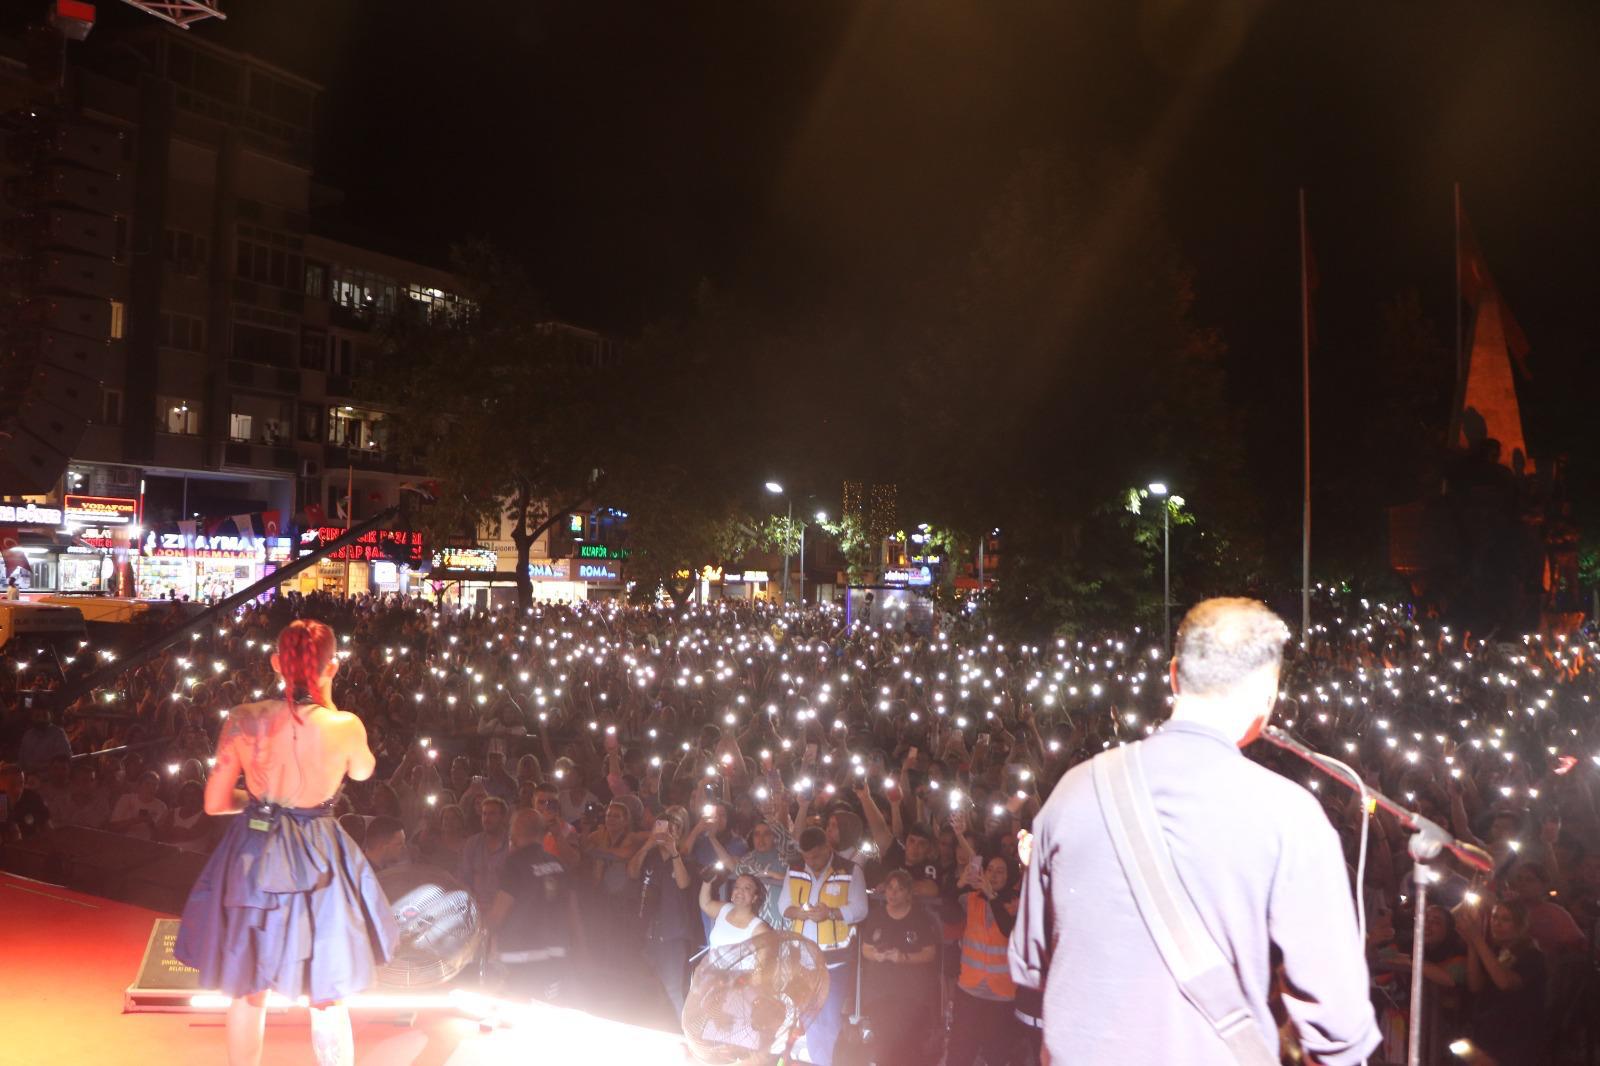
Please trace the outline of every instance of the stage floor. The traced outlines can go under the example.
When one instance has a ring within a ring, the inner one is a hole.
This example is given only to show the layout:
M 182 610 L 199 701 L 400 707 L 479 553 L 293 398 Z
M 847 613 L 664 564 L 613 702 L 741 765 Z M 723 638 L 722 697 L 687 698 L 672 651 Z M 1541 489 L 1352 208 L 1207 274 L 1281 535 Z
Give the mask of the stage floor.
M 0 1040 L 0 1060 L 8 1066 L 219 1066 L 227 1062 L 222 1013 L 123 1013 L 123 992 L 136 976 L 153 921 L 166 915 L 0 872 Z M 409 1025 L 357 1015 L 354 1023 L 357 1066 L 489 1066 L 595 1061 L 598 1049 L 626 1047 L 627 1062 L 679 1065 L 690 1061 L 680 1039 L 669 1034 L 547 1008 L 534 1008 L 521 1024 L 484 1034 L 476 1021 L 449 1011 L 423 1011 Z M 262 1066 L 301 1066 L 311 1060 L 306 1011 L 290 1010 L 269 1015 Z

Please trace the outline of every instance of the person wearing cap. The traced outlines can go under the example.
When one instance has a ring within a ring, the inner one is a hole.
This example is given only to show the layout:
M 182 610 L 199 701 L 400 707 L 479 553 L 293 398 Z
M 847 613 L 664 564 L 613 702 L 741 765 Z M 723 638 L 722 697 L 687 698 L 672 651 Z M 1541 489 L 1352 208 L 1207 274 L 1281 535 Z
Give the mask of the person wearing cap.
M 799 835 L 800 859 L 790 864 L 780 896 L 786 902 L 783 914 L 792 932 L 813 941 L 821 948 L 828 969 L 829 986 L 826 1000 L 817 1014 L 806 1023 L 805 1044 L 810 1061 L 817 1066 L 832 1066 L 834 1048 L 841 1030 L 844 1005 L 854 991 L 854 943 L 857 927 L 868 914 L 868 900 L 862 868 L 835 853 L 824 829 L 812 825 Z

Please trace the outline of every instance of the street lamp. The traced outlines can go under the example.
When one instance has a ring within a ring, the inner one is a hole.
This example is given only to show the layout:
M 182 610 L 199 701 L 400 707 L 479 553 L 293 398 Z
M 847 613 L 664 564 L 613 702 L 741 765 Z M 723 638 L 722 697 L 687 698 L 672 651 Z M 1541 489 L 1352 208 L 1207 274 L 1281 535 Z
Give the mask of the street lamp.
M 799 578 L 799 599 L 802 606 L 804 602 L 805 560 L 805 540 L 806 524 L 802 522 L 800 533 Z M 815 514 L 815 520 L 820 526 L 828 520 L 825 511 L 818 510 Z
M 1169 660 L 1171 655 L 1170 538 L 1170 517 L 1167 484 L 1158 481 L 1150 483 L 1147 487 L 1149 494 L 1160 499 L 1163 518 L 1163 598 L 1164 620 L 1164 648 Z M 1172 496 L 1169 502 L 1181 506 L 1183 501 L 1181 497 Z
M 785 550 L 784 557 L 784 567 L 782 587 L 785 608 L 789 605 L 790 555 L 787 548 L 787 535 L 784 539 Z M 786 495 L 782 484 L 770 480 L 765 483 L 766 490 L 775 495 Z M 788 497 L 788 521 L 792 526 L 793 518 L 793 499 Z M 801 559 L 803 567 L 803 532 L 802 530 L 801 553 Z

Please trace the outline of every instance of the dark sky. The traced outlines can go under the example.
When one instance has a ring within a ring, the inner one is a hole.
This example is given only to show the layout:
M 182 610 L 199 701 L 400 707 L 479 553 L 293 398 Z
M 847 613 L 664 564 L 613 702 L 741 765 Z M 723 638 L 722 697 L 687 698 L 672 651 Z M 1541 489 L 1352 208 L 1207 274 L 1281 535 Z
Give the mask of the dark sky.
M 1305 184 L 1323 282 L 1318 311 L 1327 358 L 1370 344 L 1379 302 L 1414 287 L 1448 341 L 1452 298 L 1451 184 L 1457 180 L 1486 257 L 1533 344 L 1531 396 L 1563 397 L 1569 374 L 1596 354 L 1589 311 L 1600 282 L 1596 172 L 1600 159 L 1600 81 L 1595 74 L 1600 5 L 1583 3 L 1098 0 L 797 0 L 669 1 L 230 0 L 228 22 L 196 30 L 323 82 L 319 170 L 348 194 L 343 216 L 356 236 L 399 253 L 440 262 L 450 242 L 479 234 L 521 251 L 558 310 L 576 320 L 624 330 L 681 306 L 698 277 L 786 296 L 796 307 L 845 295 L 859 314 L 894 316 L 900 279 L 927 262 L 961 258 L 997 188 L 1027 152 L 1052 151 L 1089 159 L 1108 154 L 1146 167 L 1159 181 L 1170 224 L 1195 275 L 1200 319 L 1219 328 L 1231 349 L 1229 373 L 1267 421 L 1280 409 L 1293 441 L 1298 401 L 1295 187 Z

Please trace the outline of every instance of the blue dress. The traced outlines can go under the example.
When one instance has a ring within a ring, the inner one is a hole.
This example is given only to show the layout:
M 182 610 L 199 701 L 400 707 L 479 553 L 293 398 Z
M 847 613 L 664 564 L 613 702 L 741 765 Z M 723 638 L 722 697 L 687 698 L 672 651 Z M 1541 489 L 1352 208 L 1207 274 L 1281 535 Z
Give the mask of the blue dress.
M 360 847 L 337 825 L 331 800 L 313 808 L 288 808 L 252 799 L 243 812 L 235 816 L 199 876 L 186 903 L 173 954 L 200 972 L 200 985 L 237 998 L 269 989 L 288 997 L 307 996 L 313 1004 L 334 1001 L 373 986 L 380 966 L 392 955 L 400 936 L 390 905 Z

